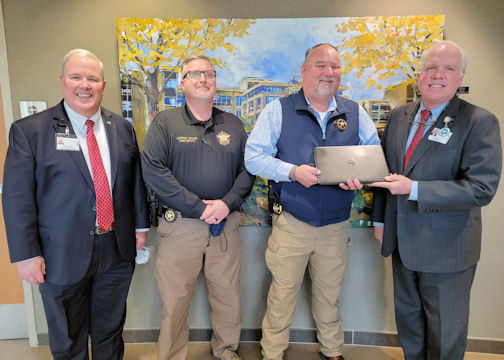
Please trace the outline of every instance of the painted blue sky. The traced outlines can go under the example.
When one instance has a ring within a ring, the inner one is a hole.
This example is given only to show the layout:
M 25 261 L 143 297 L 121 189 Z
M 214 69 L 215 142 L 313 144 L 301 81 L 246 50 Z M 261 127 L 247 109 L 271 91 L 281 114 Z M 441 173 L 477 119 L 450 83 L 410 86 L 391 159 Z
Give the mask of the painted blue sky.
M 304 18 L 270 19 L 256 19 L 255 24 L 251 24 L 248 29 L 249 34 L 241 38 L 226 38 L 235 48 L 233 55 L 220 48 L 212 52 L 206 52 L 207 56 L 223 58 L 227 69 L 218 69 L 217 84 L 218 88 L 237 88 L 241 80 L 247 77 L 257 77 L 285 83 L 294 78 L 301 80 L 301 75 L 300 71 L 306 49 L 320 43 L 328 42 L 340 48 L 340 52 L 344 51 L 340 45 L 343 38 L 357 34 L 337 32 L 336 25 L 348 20 L 348 18 Z M 383 95 L 383 90 L 363 86 L 367 81 L 369 77 L 376 78 L 374 74 L 370 72 L 357 79 L 356 72 L 351 72 L 343 77 L 341 85 L 348 87 L 348 94 L 350 98 L 355 100 L 374 99 L 381 99 Z M 394 85 L 406 79 L 407 75 L 401 75 L 381 81 L 376 85 L 381 85 L 383 89 L 390 85 Z M 125 70 L 138 70 L 138 64 L 132 62 L 126 64 Z M 148 53 L 148 49 L 141 47 L 140 50 Z
M 294 77 L 301 79 L 300 71 L 306 49 L 316 44 L 328 42 L 338 47 L 343 37 L 350 34 L 337 33 L 335 25 L 347 20 L 349 18 L 302 18 L 300 19 L 258 19 L 248 29 L 249 35 L 242 38 L 232 38 L 227 40 L 236 47 L 235 54 L 230 54 L 221 49 L 206 54 L 215 57 L 221 57 L 227 65 L 227 69 L 218 70 L 218 88 L 229 88 L 238 87 L 239 81 L 246 77 L 258 77 L 273 80 L 277 82 L 287 82 Z M 349 86 L 349 97 L 355 100 L 370 99 L 379 99 L 383 97 L 383 90 L 374 89 L 362 86 L 367 80 L 366 75 L 357 80 L 355 73 L 350 73 L 342 78 L 342 86 Z M 402 81 L 404 77 L 395 78 L 380 82 L 384 89 L 388 84 L 395 84 Z

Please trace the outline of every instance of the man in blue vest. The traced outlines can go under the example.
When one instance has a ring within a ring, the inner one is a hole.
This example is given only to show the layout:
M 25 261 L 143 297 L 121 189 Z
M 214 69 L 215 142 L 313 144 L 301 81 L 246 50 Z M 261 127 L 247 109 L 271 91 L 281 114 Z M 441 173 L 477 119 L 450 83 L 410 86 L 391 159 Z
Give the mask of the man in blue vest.
M 272 283 L 268 294 L 267 309 L 263 322 L 261 345 L 263 358 L 267 360 L 282 359 L 283 353 L 288 348 L 289 329 L 294 317 L 296 301 L 307 265 L 312 281 L 312 312 L 316 324 L 322 359 L 343 360 L 342 349 L 344 341 L 341 315 L 338 308 L 338 301 L 348 260 L 347 248 L 349 240 L 347 228 L 353 194 L 352 190 L 362 186 L 357 180 L 338 186 L 323 186 L 318 184 L 319 170 L 313 166 L 313 148 L 317 146 L 358 145 L 377 145 L 379 141 L 373 121 L 361 106 L 350 100 L 337 96 L 341 75 L 341 60 L 337 49 L 329 44 L 319 44 L 307 50 L 301 70 L 303 85 L 300 91 L 285 98 L 269 103 L 261 113 L 247 141 L 245 153 L 245 163 L 249 172 L 271 180 L 277 200 L 273 217 L 273 227 L 265 257 L 267 266 L 272 274 Z

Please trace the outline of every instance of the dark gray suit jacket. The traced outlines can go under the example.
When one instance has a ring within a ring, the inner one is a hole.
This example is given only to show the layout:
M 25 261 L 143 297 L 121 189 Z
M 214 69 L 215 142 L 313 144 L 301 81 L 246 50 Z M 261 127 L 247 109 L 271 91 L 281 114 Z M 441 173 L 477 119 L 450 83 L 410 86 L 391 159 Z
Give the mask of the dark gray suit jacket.
M 484 110 L 454 96 L 432 127 L 443 128 L 443 120 L 447 115 L 454 119 L 451 127 L 452 135 L 448 143 L 444 145 L 427 139 L 430 129 L 419 144 L 411 158 L 407 168 L 403 169 L 405 146 L 411 123 L 419 107 L 420 101 L 404 105 L 393 110 L 391 114 L 382 140 L 382 144 L 391 173 L 402 174 L 410 179 L 418 181 L 418 201 L 409 201 L 407 195 L 391 195 L 388 190 L 380 189 L 374 193 L 373 221 L 385 222 L 382 252 L 383 256 L 391 255 L 397 244 L 403 265 L 412 271 L 433 272 L 454 272 L 461 271 L 476 264 L 480 257 L 481 239 L 481 207 L 488 204 L 496 192 L 501 173 L 502 155 L 499 125 L 495 116 Z
M 70 133 L 74 133 L 62 102 L 45 111 L 20 120 L 12 124 L 9 136 L 9 145 L 5 165 L 3 185 L 3 208 L 11 261 L 15 262 L 43 255 L 46 265 L 46 280 L 51 283 L 65 285 L 76 283 L 84 277 L 89 266 L 93 250 L 96 214 L 95 195 L 93 181 L 81 151 L 66 151 L 56 150 L 55 133 L 65 132 L 65 127 L 58 125 L 66 120 L 70 129 Z M 121 255 L 125 260 L 133 261 L 136 254 L 135 228 L 148 228 L 149 224 L 145 185 L 142 179 L 139 150 L 132 124 L 119 116 L 102 108 L 102 114 L 110 152 L 112 192 L 116 238 Z

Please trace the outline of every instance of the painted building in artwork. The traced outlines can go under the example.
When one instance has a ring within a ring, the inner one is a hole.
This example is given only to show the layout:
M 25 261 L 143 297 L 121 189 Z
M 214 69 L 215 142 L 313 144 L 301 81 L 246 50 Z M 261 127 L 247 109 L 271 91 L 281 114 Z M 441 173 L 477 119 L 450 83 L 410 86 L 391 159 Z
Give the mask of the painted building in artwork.
M 272 101 L 296 92 L 301 88 L 301 83 L 293 77 L 288 83 L 272 82 L 274 80 L 248 77 L 242 80 L 239 85 L 241 91 L 240 100 L 240 106 L 239 113 L 235 114 L 244 119 L 252 117 L 257 117 L 265 106 Z
M 368 99 L 359 101 L 358 102 L 368 113 L 375 123 L 385 123 L 388 119 L 391 109 L 389 102 L 383 99 Z
M 387 102 L 391 107 L 391 109 L 409 102 L 412 102 L 416 100 L 415 88 L 413 84 L 409 84 L 405 85 L 402 83 L 395 85 L 391 86 L 386 89 L 383 98 L 383 100 Z
M 237 88 L 217 88 L 214 100 L 214 105 L 221 110 L 232 113 L 243 120 L 248 131 L 250 130 L 257 117 L 267 104 L 273 101 L 297 92 L 302 86 L 302 82 L 294 76 L 289 81 L 285 83 L 257 77 L 247 77 L 241 80 Z M 180 86 L 180 73 L 167 71 L 163 74 L 165 85 L 163 91 L 163 96 L 158 107 L 160 111 L 168 108 L 181 106 L 185 104 L 185 97 Z M 126 82 L 121 82 L 122 105 L 123 117 L 131 121 L 133 116 L 132 104 L 134 100 L 135 95 L 130 83 Z M 339 96 L 348 97 L 348 88 L 341 85 L 338 92 Z

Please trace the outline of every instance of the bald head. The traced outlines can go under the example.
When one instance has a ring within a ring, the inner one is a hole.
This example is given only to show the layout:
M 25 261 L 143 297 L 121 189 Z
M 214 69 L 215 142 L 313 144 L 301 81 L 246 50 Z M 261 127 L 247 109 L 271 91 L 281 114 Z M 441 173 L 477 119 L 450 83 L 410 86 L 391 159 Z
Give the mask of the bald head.
M 424 52 L 422 59 L 422 65 L 418 80 L 418 86 L 424 106 L 430 110 L 449 102 L 455 95 L 462 82 L 465 72 L 466 61 L 464 51 L 456 44 L 450 41 L 443 41 L 437 43 Z
M 464 50 L 456 43 L 452 41 L 448 40 L 442 40 L 436 42 L 429 48 L 423 52 L 421 59 L 421 69 L 424 69 L 425 60 L 428 56 L 430 52 L 440 49 L 451 49 L 451 50 L 459 53 L 460 59 L 460 71 L 459 76 L 462 77 L 466 70 L 467 66 L 467 56 Z

